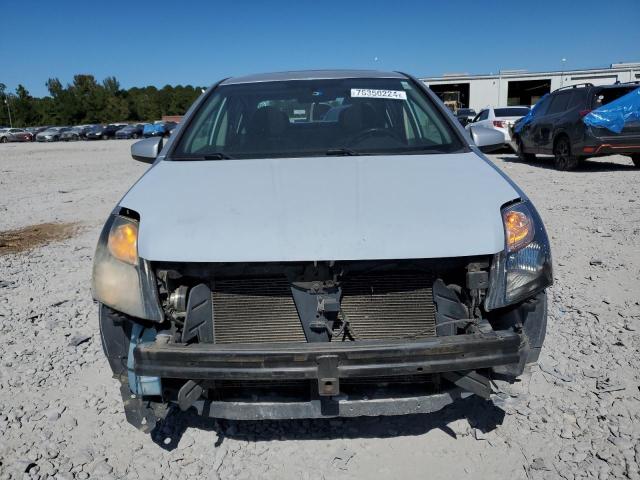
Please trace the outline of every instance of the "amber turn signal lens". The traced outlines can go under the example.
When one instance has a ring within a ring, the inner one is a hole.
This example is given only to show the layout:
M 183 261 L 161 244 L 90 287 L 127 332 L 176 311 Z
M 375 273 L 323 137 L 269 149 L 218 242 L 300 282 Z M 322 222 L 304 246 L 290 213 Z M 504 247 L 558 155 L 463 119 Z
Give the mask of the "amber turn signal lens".
M 507 249 L 512 252 L 518 250 L 532 241 L 533 237 L 533 223 L 530 217 L 524 213 L 516 210 L 512 210 L 504 213 L 503 215 L 506 237 Z
M 122 261 L 133 265 L 137 265 L 137 243 L 138 229 L 136 224 L 132 223 L 122 223 L 118 225 L 114 225 L 109 235 L 108 242 L 108 249 L 112 256 Z

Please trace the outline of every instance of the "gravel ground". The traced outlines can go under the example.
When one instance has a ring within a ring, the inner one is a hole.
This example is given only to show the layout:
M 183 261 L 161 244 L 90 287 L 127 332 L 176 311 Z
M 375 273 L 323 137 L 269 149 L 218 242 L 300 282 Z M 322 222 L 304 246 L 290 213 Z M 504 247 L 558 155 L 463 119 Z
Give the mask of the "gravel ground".
M 0 254 L 0 478 L 279 478 L 497 478 L 640 478 L 640 357 L 640 170 L 634 169 L 628 158 L 619 156 L 588 162 L 575 172 L 556 172 L 543 162 L 526 165 L 507 152 L 491 158 L 530 194 L 544 219 L 552 241 L 556 282 L 550 293 L 550 316 L 547 337 L 539 365 L 496 406 L 473 398 L 434 414 L 403 417 L 265 422 L 215 421 L 174 413 L 152 437 L 126 424 L 117 383 L 112 379 L 100 345 L 96 307 L 89 296 L 91 261 L 99 230 L 112 207 L 147 166 L 130 160 L 128 141 L 101 141 L 70 144 L 9 144 L 0 146 L 0 232 L 52 222 L 69 223 L 68 236 L 25 252 Z

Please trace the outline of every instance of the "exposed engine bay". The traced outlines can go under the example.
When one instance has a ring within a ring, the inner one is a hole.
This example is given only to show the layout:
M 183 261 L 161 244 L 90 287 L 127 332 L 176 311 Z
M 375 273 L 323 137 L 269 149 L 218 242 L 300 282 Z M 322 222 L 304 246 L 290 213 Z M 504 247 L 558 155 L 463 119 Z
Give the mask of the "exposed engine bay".
M 156 275 L 160 284 L 160 298 L 166 317 L 171 323 L 171 331 L 174 341 L 225 344 L 299 342 L 345 342 L 365 340 L 409 339 L 477 332 L 484 321 L 481 307 L 488 285 L 489 258 L 462 258 L 447 260 L 418 260 L 327 262 L 157 265 Z
M 105 306 L 101 310 L 101 325 L 106 354 L 115 373 L 123 383 L 123 396 L 128 422 L 145 430 L 169 403 L 212 417 L 242 419 L 309 418 L 431 412 L 467 395 L 491 396 L 491 379 L 515 379 L 528 363 L 537 360 L 545 333 L 546 297 L 543 292 L 519 305 L 487 312 L 483 305 L 489 286 L 491 259 L 482 257 L 424 260 L 203 264 L 152 263 L 152 267 L 165 320 L 155 324 L 142 324 Z

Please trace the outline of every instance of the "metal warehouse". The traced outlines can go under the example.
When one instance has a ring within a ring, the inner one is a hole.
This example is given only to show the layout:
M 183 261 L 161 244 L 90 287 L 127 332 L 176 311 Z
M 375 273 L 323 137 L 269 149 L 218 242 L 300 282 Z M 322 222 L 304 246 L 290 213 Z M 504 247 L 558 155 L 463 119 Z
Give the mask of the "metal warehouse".
M 617 82 L 640 81 L 640 62 L 636 63 L 614 63 L 608 68 L 538 72 L 528 72 L 524 70 L 502 70 L 497 74 L 472 75 L 468 74 L 446 74 L 440 77 L 427 77 L 422 79 L 453 111 L 462 108 L 472 108 L 477 111 L 486 107 L 532 105 L 543 95 L 560 87 L 584 83 L 591 83 L 595 85 L 611 84 Z

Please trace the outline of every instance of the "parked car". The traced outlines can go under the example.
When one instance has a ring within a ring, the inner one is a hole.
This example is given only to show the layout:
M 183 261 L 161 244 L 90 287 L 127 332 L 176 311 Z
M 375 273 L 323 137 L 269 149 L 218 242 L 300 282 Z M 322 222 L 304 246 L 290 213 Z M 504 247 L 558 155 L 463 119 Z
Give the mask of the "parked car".
M 65 141 L 77 141 L 82 139 L 86 139 L 86 135 L 88 131 L 93 127 L 89 126 L 75 126 L 64 132 L 60 135 L 60 140 Z
M 169 137 L 170 133 L 178 124 L 174 122 L 156 122 L 156 123 L 145 125 L 143 131 L 143 135 L 145 138 L 156 137 Z
M 15 142 L 28 142 L 32 141 L 32 134 L 24 129 L 16 128 L 7 128 L 5 129 L 0 129 L 0 143 Z
M 143 127 L 148 124 L 138 124 L 134 125 L 129 125 L 121 129 L 116 132 L 115 138 L 120 139 L 137 139 L 142 137 Z
M 525 106 L 520 106 L 514 107 L 509 107 L 488 108 L 481 110 L 473 120 L 464 127 L 468 130 L 473 126 L 482 126 L 500 132 L 503 136 L 505 145 L 510 145 L 511 137 L 511 128 L 516 121 L 529 113 L 530 108 Z
M 105 140 L 110 139 L 114 139 L 116 132 L 123 128 L 121 125 L 108 124 L 110 125 L 98 125 L 93 128 L 86 133 L 86 138 L 89 140 L 95 140 L 100 139 Z
M 52 142 L 59 141 L 62 134 L 70 129 L 70 127 L 51 127 L 41 132 L 36 135 L 36 140 L 39 142 Z
M 170 404 L 218 418 L 261 419 L 403 414 L 433 411 L 468 395 L 490 396 L 492 374 L 512 380 L 538 358 L 546 330 L 546 289 L 552 282 L 550 247 L 540 216 L 527 196 L 480 152 L 503 144 L 501 134 L 483 127 L 471 128 L 472 141 L 438 98 L 420 81 L 405 74 L 363 71 L 283 72 L 224 80 L 207 91 L 186 115 L 183 128 L 167 141 L 153 137 L 131 145 L 132 157 L 153 164 L 117 205 L 103 228 L 94 259 L 92 292 L 99 305 L 101 338 L 107 360 L 121 384 L 127 421 L 148 432 Z M 346 106 L 335 121 L 320 119 L 294 123 L 292 105 L 309 110 L 317 102 Z
M 167 121 L 169 122 L 165 122 L 165 129 L 167 133 L 166 137 L 167 136 L 171 136 L 174 132 L 177 129 L 178 125 L 177 123 L 172 121 Z
M 469 108 L 463 108 L 456 110 L 458 111 L 454 114 L 463 127 L 465 126 L 476 117 L 476 110 Z
M 32 141 L 36 141 L 36 138 L 37 134 L 51 128 L 50 126 L 41 126 L 37 127 L 27 127 L 25 130 L 32 134 Z
M 614 101 L 638 89 L 640 84 L 636 83 L 596 86 L 589 83 L 560 88 L 540 100 L 533 110 L 530 118 L 524 119 L 521 128 L 514 127 L 514 143 L 519 156 L 523 161 L 534 161 L 537 154 L 549 154 L 554 156 L 554 166 L 560 170 L 570 170 L 576 167 L 579 162 L 588 158 L 616 154 L 628 155 L 636 166 L 640 167 L 640 122 L 627 122 L 619 133 L 603 128 L 588 126 L 584 120 L 589 113 Z

